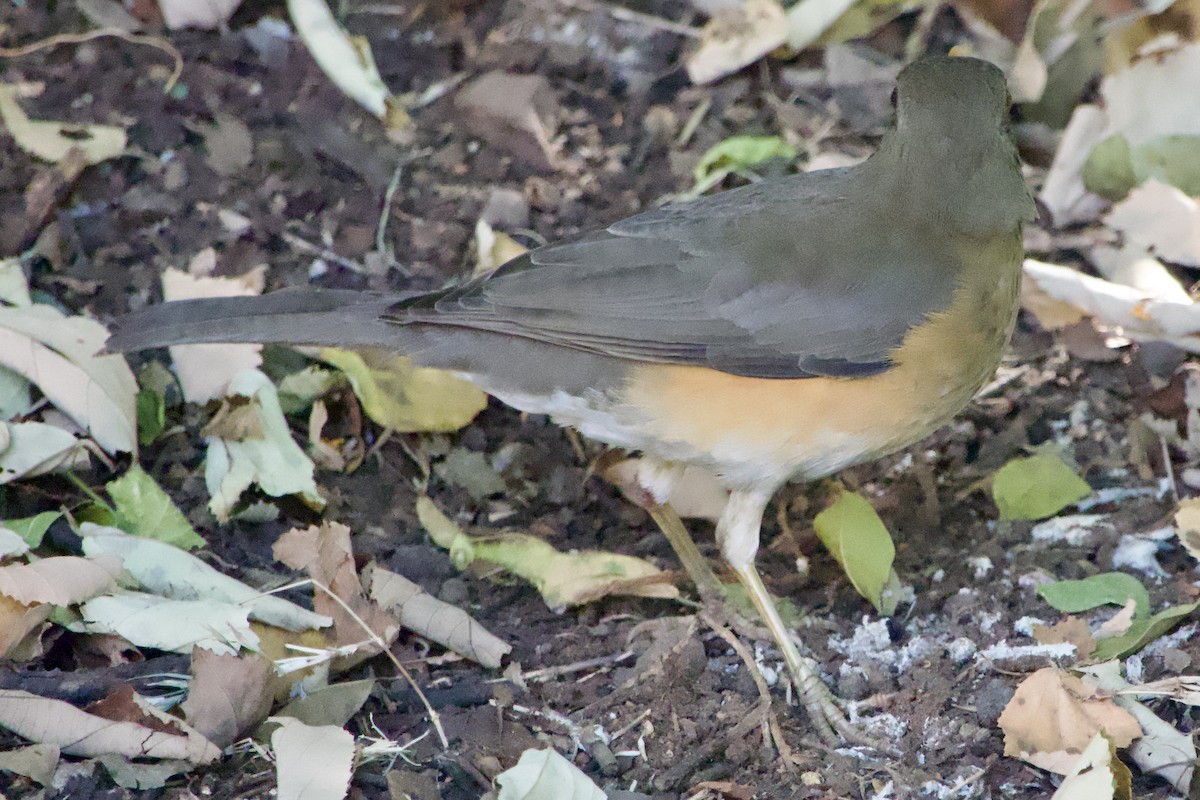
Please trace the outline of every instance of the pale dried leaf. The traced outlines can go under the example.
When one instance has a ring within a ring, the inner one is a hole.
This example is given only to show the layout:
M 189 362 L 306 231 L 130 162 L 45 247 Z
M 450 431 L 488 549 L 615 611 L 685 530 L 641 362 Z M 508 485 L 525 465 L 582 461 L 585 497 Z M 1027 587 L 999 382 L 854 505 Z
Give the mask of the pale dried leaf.
M 219 653 L 235 654 L 243 649 L 257 650 L 258 638 L 249 627 L 246 608 L 208 600 L 178 601 L 147 594 L 131 592 L 94 598 L 84 603 L 81 609 L 84 629 L 90 632 L 118 634 L 138 646 L 189 654 L 195 646 Z
M 257 368 L 261 363 L 261 344 L 209 344 L 177 345 L 169 348 L 185 399 L 190 402 L 203 403 L 220 396 L 234 376 L 243 370 Z M 161 279 L 164 299 L 168 301 L 212 297 L 252 296 L 262 292 L 262 273 L 258 269 L 237 278 L 199 276 L 172 268 L 163 271 Z
M 1123 233 L 1128 240 L 1142 245 L 1167 261 L 1191 267 L 1200 267 L 1200 204 L 1174 186 L 1152 179 L 1133 190 L 1104 217 L 1105 224 Z
M 1196 746 L 1190 735 L 1182 733 L 1141 703 L 1124 692 L 1133 688 L 1122 678 L 1120 661 L 1112 661 L 1085 668 L 1084 672 L 1104 691 L 1118 695 L 1114 701 L 1135 719 L 1144 733 L 1128 750 L 1135 763 L 1143 772 L 1156 774 L 1163 778 L 1182 794 L 1189 794 L 1197 758 Z
M 1189 555 L 1195 560 L 1200 561 L 1200 498 L 1187 498 L 1181 500 L 1174 517 L 1177 536 Z
M 272 716 L 271 720 L 280 726 L 271 735 L 271 745 L 275 755 L 277 778 L 277 800 L 341 800 L 347 792 L 352 774 L 355 752 L 354 737 L 342 728 L 330 726 L 307 726 L 294 718 Z
M 498 775 L 495 780 L 498 787 L 497 800 L 605 800 L 606 795 L 577 767 L 553 749 L 537 750 L 530 749 L 523 752 L 516 766 Z
M 283 598 L 264 593 L 220 572 L 202 560 L 178 548 L 165 543 L 129 535 L 117 529 L 85 522 L 80 525 L 83 552 L 88 555 L 109 554 L 121 557 L 125 571 L 147 591 L 178 600 L 213 600 L 246 608 L 251 618 L 292 631 L 298 631 L 329 626 L 333 622 L 329 617 L 310 611 Z
M 1125 604 L 1123 608 L 1099 626 L 1094 634 L 1094 639 L 1100 639 L 1123 635 L 1128 632 L 1133 622 L 1138 609 L 1137 602 L 1131 598 Z
M 59 747 L 49 744 L 37 744 L 9 751 L 0 752 L 0 770 L 14 773 L 28 778 L 43 786 L 49 786 L 53 778 L 61 753 Z
M 1200 352 L 1200 307 L 1192 303 L 1158 299 L 1139 290 L 1087 275 L 1069 268 L 1026 259 L 1023 270 L 1028 283 L 1033 283 L 1050 297 L 1070 304 L 1095 318 L 1099 323 L 1120 328 L 1124 336 L 1137 341 L 1166 341 L 1191 352 Z
M 157 0 L 167 28 L 174 30 L 185 28 L 210 29 L 223 28 L 240 4 L 241 0 L 185 0 Z
M 393 96 L 383 81 L 376 66 L 368 43 L 361 37 L 352 37 L 338 24 L 325 0 L 288 0 L 288 10 L 298 34 L 321 69 L 340 90 L 372 114 L 384 121 L 390 130 L 398 133 L 411 126 L 411 121 L 399 100 Z
M 21 93 L 18 86 L 0 83 L 0 120 L 21 149 L 39 158 L 56 163 L 62 161 L 72 149 L 80 149 L 87 164 L 97 164 L 121 155 L 126 148 L 126 135 L 123 127 L 95 124 L 80 124 L 52 121 L 30 120 L 16 100 Z
M 208 448 L 205 466 L 205 481 L 211 496 L 209 507 L 218 520 L 227 521 L 244 490 L 256 483 L 265 494 L 276 497 L 294 494 L 312 508 L 324 508 L 325 501 L 315 483 L 313 463 L 294 440 L 281 408 L 276 390 L 270 379 L 256 370 L 245 370 L 234 377 L 227 388 L 227 397 L 242 402 L 255 417 L 262 435 L 238 439 L 207 435 Z M 239 398 L 249 398 L 249 404 Z
M 38 387 L 51 403 L 84 429 L 108 452 L 136 452 L 136 379 L 121 355 L 98 355 L 109 333 L 95 321 L 79 317 L 67 317 L 49 305 L 34 305 L 24 308 L 0 307 L 0 364 L 26 377 Z
M 70 469 L 88 464 L 90 460 L 89 454 L 80 441 L 70 432 L 55 426 L 37 422 L 9 423 L 0 421 L 0 485 L 24 478 L 32 477 L 62 469 Z
M 364 578 L 369 588 L 371 598 L 382 607 L 395 615 L 402 626 L 488 668 L 500 668 L 503 657 L 513 650 L 511 646 L 490 632 L 465 612 L 430 595 L 418 585 L 399 575 L 376 565 Z
M 783 8 L 777 0 L 745 0 L 735 7 L 714 13 L 702 32 L 699 47 L 686 60 L 687 73 L 694 84 L 705 84 L 730 74 L 756 61 L 785 43 L 788 37 L 790 24 Z M 815 32 L 814 39 L 836 19 L 836 15 Z
M 1080 755 L 1051 800 L 1131 800 L 1130 786 L 1131 778 L 1128 768 L 1117 759 L 1113 744 L 1099 731 Z
M 194 736 L 169 734 L 130 722 L 117 722 L 87 713 L 64 702 L 43 697 L 19 690 L 0 690 L 0 725 L 22 737 L 33 742 L 58 746 L 66 754 L 91 757 L 114 753 L 127 756 L 166 759 L 183 759 L 196 763 L 209 763 L 220 757 L 220 750 L 213 744 Z

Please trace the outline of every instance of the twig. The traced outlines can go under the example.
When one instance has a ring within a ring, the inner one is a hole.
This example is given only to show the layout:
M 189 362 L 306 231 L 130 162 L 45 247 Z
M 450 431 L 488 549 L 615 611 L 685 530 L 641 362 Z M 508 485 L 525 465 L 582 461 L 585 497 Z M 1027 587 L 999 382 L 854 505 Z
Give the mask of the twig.
M 771 695 L 765 680 L 751 653 L 732 631 L 719 623 L 707 612 L 701 612 L 698 617 L 729 645 L 744 662 L 760 694 L 764 744 L 773 739 L 781 759 L 789 770 L 795 767 L 794 755 L 783 737 L 778 721 L 771 711 Z
M 384 654 L 410 686 L 425 707 L 431 723 L 437 733 L 443 749 L 449 749 L 449 742 L 441 723 L 440 718 L 423 691 L 409 672 L 391 651 L 386 642 L 341 598 L 323 583 L 312 578 L 308 578 L 276 589 L 272 593 L 276 593 L 310 584 L 322 590 L 348 614 L 362 629 L 367 635 L 372 643 Z
M 174 62 L 173 69 L 163 88 L 163 93 L 170 93 L 177 83 L 183 71 L 183 61 L 181 53 L 169 42 L 161 37 L 131 33 L 115 28 L 104 28 L 79 34 L 58 34 L 23 46 L 11 48 L 0 47 L 0 57 L 9 58 L 19 57 L 64 44 L 80 44 L 103 37 L 115 37 L 134 44 L 146 45 L 159 50 L 171 56 Z

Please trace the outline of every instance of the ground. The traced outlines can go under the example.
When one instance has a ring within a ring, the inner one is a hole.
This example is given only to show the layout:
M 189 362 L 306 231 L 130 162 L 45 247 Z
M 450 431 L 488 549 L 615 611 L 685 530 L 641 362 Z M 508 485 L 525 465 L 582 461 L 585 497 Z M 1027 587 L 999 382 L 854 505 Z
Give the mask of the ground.
M 644 626 L 692 611 L 669 601 L 609 599 L 557 614 L 524 583 L 458 572 L 425 535 L 413 512 L 419 470 L 397 436 L 352 475 L 321 474 L 333 500 L 326 514 L 353 527 L 358 559 L 376 559 L 471 614 L 514 647 L 511 660 L 524 673 L 565 665 L 586 665 L 522 687 L 497 688 L 496 675 L 464 661 L 422 660 L 422 642 L 401 638 L 400 648 L 441 709 L 451 748 L 424 739 L 398 785 L 418 800 L 476 798 L 490 788 L 489 778 L 540 740 L 570 752 L 571 730 L 584 737 L 576 763 L 615 798 L 694 796 L 710 780 L 713 798 L 1049 797 L 1056 785 L 1051 775 L 1005 755 L 997 719 L 1022 674 L 1047 664 L 1046 659 L 992 660 L 979 653 L 995 643 L 1031 644 L 1023 618 L 1055 622 L 1059 615 L 1036 595 L 1037 584 L 1108 571 L 1122 535 L 1154 529 L 1172 506 L 1153 494 L 1099 506 L 1115 524 L 1079 543 L 1034 540 L 1028 523 L 1000 523 L 982 480 L 1025 448 L 1055 441 L 1067 447 L 1093 488 L 1154 486 L 1132 463 L 1126 427 L 1146 405 L 1145 370 L 1130 349 L 1109 362 L 1077 360 L 1023 315 L 997 381 L 950 426 L 908 451 L 838 476 L 870 498 L 897 539 L 897 570 L 916 598 L 885 621 L 851 587 L 810 528 L 829 486 L 788 486 L 769 510 L 759 563 L 772 589 L 802 609 L 801 635 L 835 691 L 862 704 L 863 725 L 903 753 L 894 759 L 816 743 L 804 714 L 774 694 L 793 764 L 764 743 L 755 714 L 759 695 L 740 658 L 705 623 L 671 640 L 679 625 Z M 168 36 L 183 58 L 182 93 L 162 94 L 171 59 L 161 51 L 113 38 L 66 45 L 0 61 L 4 82 L 42 81 L 45 91 L 25 104 L 33 118 L 124 123 L 131 133 L 129 155 L 84 171 L 44 225 L 29 222 L 21 198 L 45 168 L 0 135 L 0 239 L 8 256 L 38 244 L 31 279 L 41 298 L 103 321 L 158 298 L 158 274 L 214 247 L 218 274 L 234 275 L 265 263 L 270 288 L 307 284 L 369 289 L 436 287 L 470 273 L 472 228 L 497 188 L 516 191 L 496 223 L 532 244 L 616 221 L 692 184 L 690 168 L 707 148 L 732 134 L 794 132 L 820 154 L 868 152 L 887 119 L 887 89 L 833 92 L 819 83 L 818 60 L 764 64 L 708 87 L 693 88 L 675 65 L 687 41 L 646 21 L 618 19 L 604 3 L 468 2 L 361 9 L 347 17 L 349 28 L 368 34 L 384 80 L 395 92 L 415 92 L 494 69 L 544 76 L 560 113 L 555 167 L 477 138 L 452 92 L 415 109 L 410 141 L 396 143 L 326 80 L 298 41 L 251 46 L 246 31 L 283 5 L 249 1 L 224 33 L 179 31 Z M 599 548 L 641 556 L 674 570 L 676 560 L 647 517 L 589 469 L 601 448 L 576 441 L 542 417 L 526 417 L 494 403 L 469 426 L 429 450 L 461 448 L 491 456 L 512 445 L 518 465 L 505 475 L 516 492 L 479 499 L 435 476 L 429 490 L 442 509 L 466 523 L 532 530 L 562 548 Z M 218 525 L 206 514 L 197 435 L 204 413 L 172 411 L 184 428 L 145 450 L 141 460 L 209 539 L 214 562 L 241 578 L 274 568 L 269 547 L 281 530 L 316 518 L 296 504 L 277 523 Z M 184 776 L 157 796 L 264 797 L 267 764 L 245 755 Z M 4 41 L 27 42 L 84 28 L 73 4 L 34 2 L 0 11 Z M 65 479 L 44 478 L 0 489 L 4 515 L 17 517 L 78 500 L 77 487 Z M 409 740 L 428 727 L 397 682 L 368 706 L 374 726 L 391 738 Z M 1188 557 L 1177 547 L 1161 554 L 1164 578 L 1145 578 L 1157 607 L 1194 599 Z M 1183 670 L 1200 652 L 1186 635 L 1147 651 L 1140 660 L 1146 680 Z M 47 797 L 120 797 L 100 770 Z M 396 263 L 370 269 L 386 192 L 396 178 L 384 235 Z M 966 35 L 946 7 L 931 26 L 930 47 L 943 47 Z M 382 767 L 357 773 L 352 796 L 387 797 Z M 1135 777 L 1135 797 L 1170 798 L 1171 789 L 1152 776 Z M 870 42 L 882 52 L 899 56 L 903 22 Z M 36 669 L 85 669 L 53 647 Z M 673 135 L 701 104 L 711 104 L 685 145 Z M 680 18 L 683 3 L 653 2 L 640 9 L 662 18 Z M 710 525 L 691 522 L 703 551 L 714 555 Z M 649 642 L 672 643 L 657 659 L 635 660 Z M 234 211 L 250 223 L 233 231 L 218 219 L 219 211 Z M 767 666 L 779 666 L 767 640 L 752 643 Z M 96 486 L 113 477 L 101 465 L 83 478 Z M 589 733 L 597 726 L 620 736 L 604 745 Z M 23 785 L 6 776 L 0 786 L 16 797 Z

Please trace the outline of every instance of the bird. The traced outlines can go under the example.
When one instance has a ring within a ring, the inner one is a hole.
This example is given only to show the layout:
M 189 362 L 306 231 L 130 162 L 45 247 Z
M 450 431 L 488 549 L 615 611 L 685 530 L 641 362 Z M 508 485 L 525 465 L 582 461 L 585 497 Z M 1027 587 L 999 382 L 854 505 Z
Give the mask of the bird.
M 906 65 L 896 77 L 895 120 L 872 156 L 853 166 L 792 174 L 646 210 L 595 232 L 533 249 L 481 277 L 435 291 L 388 293 L 314 289 L 284 290 L 253 297 L 187 300 L 148 306 L 116 320 L 106 349 L 120 352 L 188 343 L 247 342 L 385 348 L 405 354 L 420 366 L 451 370 L 517 410 L 544 415 L 601 443 L 643 454 L 638 478 L 653 516 L 685 559 L 696 547 L 666 502 L 684 467 L 698 467 L 714 474 L 730 494 L 715 530 L 720 554 L 745 588 L 777 646 L 818 736 L 829 742 L 865 740 L 848 720 L 815 666 L 803 657 L 754 565 L 765 507 L 785 482 L 815 480 L 915 444 L 954 417 L 993 375 L 1015 325 L 1023 254 L 1022 225 L 1036 217 L 1015 147 L 1006 130 L 1009 105 L 1004 72 L 982 59 L 928 54 Z

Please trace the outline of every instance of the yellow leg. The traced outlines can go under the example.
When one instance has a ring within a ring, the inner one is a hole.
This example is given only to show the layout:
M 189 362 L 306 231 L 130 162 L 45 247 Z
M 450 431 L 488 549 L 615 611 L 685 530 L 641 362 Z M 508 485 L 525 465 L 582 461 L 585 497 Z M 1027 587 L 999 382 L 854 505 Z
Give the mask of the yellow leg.
M 717 537 L 723 555 L 738 576 L 780 650 L 802 704 L 821 738 L 828 743 L 835 744 L 843 741 L 874 745 L 848 722 L 831 693 L 809 660 L 802 656 L 778 612 L 775 603 L 755 567 L 754 560 L 758 547 L 762 515 L 771 493 L 754 491 L 734 491 L 717 527 Z
M 670 505 L 664 504 L 649 506 L 646 510 L 670 543 L 685 570 L 693 582 L 701 599 L 705 604 L 718 607 L 723 603 L 723 594 L 720 583 L 688 532 L 678 514 Z

